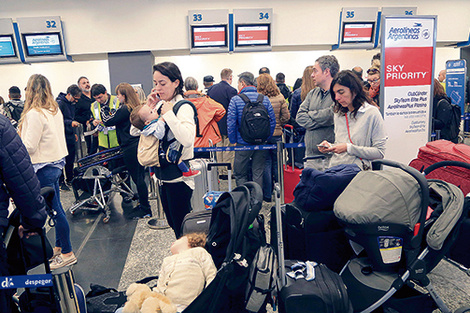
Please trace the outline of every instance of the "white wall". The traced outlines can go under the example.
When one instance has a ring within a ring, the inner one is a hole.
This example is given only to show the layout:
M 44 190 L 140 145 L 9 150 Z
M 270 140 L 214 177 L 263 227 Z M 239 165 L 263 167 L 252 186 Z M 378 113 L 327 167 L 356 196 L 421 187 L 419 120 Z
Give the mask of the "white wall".
M 8 89 L 12 86 L 18 86 L 23 91 L 26 86 L 29 77 L 33 74 L 41 74 L 47 77 L 51 84 L 53 94 L 56 96 L 61 92 L 65 92 L 68 86 L 77 82 L 79 76 L 85 76 L 89 78 L 91 84 L 96 83 L 101 83 L 109 90 L 110 82 L 108 64 L 107 60 L 101 61 L 69 62 L 37 63 L 29 65 L 20 64 L 10 65 L 0 65 L 0 94 L 6 101 L 8 98 Z M 22 92 L 22 98 L 24 101 L 24 92 Z

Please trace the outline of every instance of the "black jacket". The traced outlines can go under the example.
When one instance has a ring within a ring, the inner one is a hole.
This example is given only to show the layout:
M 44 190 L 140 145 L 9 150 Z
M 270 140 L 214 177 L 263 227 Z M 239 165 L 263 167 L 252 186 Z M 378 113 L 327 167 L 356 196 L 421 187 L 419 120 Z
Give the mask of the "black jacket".
M 90 120 L 92 118 L 91 111 L 91 104 L 95 101 L 93 98 L 89 98 L 85 95 L 82 93 L 80 100 L 76 103 L 75 108 L 75 120 L 82 124 L 84 126 L 84 130 L 86 130 L 86 122 Z
M 228 108 L 230 101 L 232 97 L 238 94 L 237 90 L 230 85 L 226 81 L 222 81 L 216 84 L 215 84 L 208 89 L 207 94 L 209 97 L 223 105 L 227 113 L 228 112 Z M 227 114 L 225 114 L 222 119 L 218 122 L 217 121 L 221 135 L 228 136 L 227 127 Z
M 75 119 L 75 104 L 71 102 L 66 99 L 66 94 L 65 94 L 61 92 L 57 98 L 56 99 L 57 102 L 62 113 L 64 119 L 64 123 L 65 135 L 67 143 L 71 143 L 75 142 L 75 138 L 74 131 L 72 125 L 72 121 L 76 120 Z
M 450 133 L 450 127 L 451 121 L 453 117 L 453 113 L 451 104 L 451 100 L 448 96 L 444 95 L 436 95 L 433 99 L 432 124 L 432 128 L 433 132 L 440 130 L 440 137 L 437 139 L 443 139 L 451 141 L 455 143 L 458 143 L 458 138 L 451 138 Z
M 4 186 L 0 190 L 0 232 L 8 225 L 8 215 L 9 199 L 11 196 L 22 215 L 22 225 L 27 229 L 42 227 L 46 219 L 45 201 L 40 194 L 40 184 L 33 169 L 29 155 L 25 147 L 15 129 L 6 117 L 0 115 L 0 186 Z
M 101 110 L 101 117 L 103 122 L 105 126 L 116 126 L 116 133 L 119 144 L 123 149 L 134 144 L 138 144 L 139 138 L 141 137 L 132 136 L 130 133 L 130 125 L 131 127 L 130 118 L 130 112 L 125 104 L 121 103 L 119 107 L 116 111 L 110 109 L 109 105 L 103 106 Z
M 290 104 L 290 99 L 292 95 L 292 91 L 287 86 L 285 83 L 277 83 L 277 85 L 281 93 L 284 97 L 285 99 L 289 101 Z

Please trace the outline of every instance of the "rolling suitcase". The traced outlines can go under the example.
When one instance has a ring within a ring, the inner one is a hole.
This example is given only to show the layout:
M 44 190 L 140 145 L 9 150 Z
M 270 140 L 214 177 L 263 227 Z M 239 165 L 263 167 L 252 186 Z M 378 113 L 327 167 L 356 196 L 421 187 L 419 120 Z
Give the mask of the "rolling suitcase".
M 340 276 L 330 270 L 324 265 L 312 261 L 300 262 L 293 260 L 284 260 L 284 249 L 283 232 L 281 224 L 281 215 L 282 213 L 279 184 L 275 185 L 275 208 L 276 222 L 277 250 L 279 269 L 279 280 L 278 284 L 279 294 L 279 312 L 284 313 L 330 312 L 341 313 L 352 313 L 353 309 L 347 293 L 346 288 Z
M 291 203 L 294 199 L 293 192 L 295 188 L 299 182 L 302 169 L 295 167 L 294 148 L 291 148 L 290 159 L 292 163 L 291 165 L 285 164 L 283 161 L 283 166 L 284 188 L 283 186 L 284 194 L 284 203 Z M 293 126 L 289 125 L 284 125 L 284 141 L 290 133 L 289 139 L 290 138 L 289 143 L 293 143 Z M 280 162 L 280 160 L 277 161 Z
M 422 171 L 435 163 L 442 161 L 459 161 L 467 163 L 470 163 L 470 146 L 463 144 L 456 144 L 446 140 L 437 140 L 435 141 L 429 142 L 424 146 L 419 148 L 419 150 L 417 158 L 411 161 L 409 165 L 417 170 Z M 427 177 L 429 179 L 441 179 L 460 187 L 466 196 L 466 194 L 470 193 L 470 170 L 462 168 L 448 166 L 450 167 L 440 168 L 430 173 Z
M 285 205 L 281 211 L 282 221 L 282 228 L 284 247 L 284 258 L 303 261 L 312 260 L 326 265 L 335 272 L 339 272 L 353 254 L 344 230 L 338 222 L 333 211 L 328 211 L 308 212 L 297 207 L 295 201 L 294 203 Z M 271 242 L 276 242 L 276 220 L 275 207 L 273 207 L 271 213 Z
M 223 192 L 221 191 L 216 191 L 212 190 L 212 184 L 211 180 L 208 180 L 208 191 L 200 198 L 204 209 L 197 209 L 197 211 L 193 205 L 193 210 L 184 217 L 181 228 L 181 234 L 184 235 L 189 233 L 200 232 L 207 234 L 209 230 L 212 211 L 211 210 L 217 201 L 220 196 Z M 208 173 L 208 177 L 212 177 L 215 173 L 217 176 L 217 171 L 211 169 L 218 167 L 227 167 L 228 171 L 228 191 L 231 191 L 231 163 L 208 163 L 207 166 Z M 198 187 L 196 182 L 196 189 Z M 194 199 L 194 192 L 193 197 Z
M 208 164 L 213 163 L 212 159 L 194 159 L 189 161 L 192 169 L 200 171 L 200 175 L 194 177 L 195 187 L 192 196 L 191 200 L 191 204 L 193 211 L 201 211 L 205 210 L 204 205 L 203 198 L 205 194 L 209 191 L 209 179 L 212 188 L 219 189 L 219 183 L 217 171 L 211 171 L 209 174 L 208 168 Z

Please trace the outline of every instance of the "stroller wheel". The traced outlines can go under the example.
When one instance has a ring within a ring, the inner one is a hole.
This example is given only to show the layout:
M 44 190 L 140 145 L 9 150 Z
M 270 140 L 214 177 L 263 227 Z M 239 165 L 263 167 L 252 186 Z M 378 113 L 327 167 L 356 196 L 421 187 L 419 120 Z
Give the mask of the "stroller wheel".
M 104 218 L 103 216 L 103 223 L 108 223 L 110 219 L 110 217 L 109 216 L 105 216 Z
M 462 307 L 456 310 L 454 313 L 469 313 L 470 311 L 470 306 L 464 306 L 466 307 Z

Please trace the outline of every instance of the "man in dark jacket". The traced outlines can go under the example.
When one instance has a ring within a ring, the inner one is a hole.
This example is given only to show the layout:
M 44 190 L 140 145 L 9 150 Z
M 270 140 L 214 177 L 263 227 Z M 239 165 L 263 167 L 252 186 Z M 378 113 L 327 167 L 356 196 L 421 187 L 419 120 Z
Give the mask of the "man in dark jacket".
M 92 119 L 91 110 L 91 104 L 95 101 L 91 95 L 91 86 L 89 80 L 83 76 L 78 79 L 78 85 L 82 92 L 80 99 L 76 104 L 75 109 L 75 120 L 82 124 L 84 132 L 92 128 L 90 125 Z M 98 137 L 96 132 L 96 136 L 90 135 L 85 137 L 87 147 L 87 151 L 88 155 L 96 153 L 98 146 Z
M 77 138 L 73 128 L 79 127 L 79 122 L 75 120 L 75 105 L 80 99 L 82 93 L 80 89 L 77 85 L 73 84 L 67 88 L 67 94 L 60 93 L 56 100 L 62 113 L 64 119 L 64 123 L 65 135 L 68 152 L 66 159 L 65 169 L 66 179 L 66 186 L 62 185 L 63 190 L 67 190 L 70 185 L 73 178 L 73 167 L 75 159 L 75 151 L 76 153 L 75 145 Z
M 233 77 L 232 74 L 232 70 L 228 68 L 224 68 L 221 72 L 221 81 L 218 83 L 210 87 L 207 93 L 208 96 L 217 102 L 223 105 L 224 108 L 227 112 L 230 101 L 233 96 L 237 95 L 237 90 L 231 86 Z M 227 115 L 224 115 L 221 120 L 217 122 L 220 132 L 222 139 L 217 145 L 219 147 L 226 147 L 231 145 L 228 139 L 227 126 Z M 233 167 L 234 151 L 224 151 L 222 152 L 217 152 L 217 161 L 223 163 L 231 163 Z M 220 171 L 221 175 L 227 175 L 227 171 L 224 167 L 224 169 Z
M 24 230 L 39 228 L 43 226 L 46 219 L 45 201 L 40 194 L 40 184 L 34 172 L 29 155 L 26 149 L 14 128 L 6 117 L 0 115 L 0 187 L 0 225 L 0 233 L 3 240 L 8 224 L 8 209 L 10 202 L 10 196 L 14 201 L 15 205 L 19 210 L 21 214 L 21 225 Z M 0 312 L 11 312 L 12 299 L 13 289 L 0 290 Z M 8 267 L 6 263 L 6 253 L 2 242 L 0 245 L 0 276 L 8 276 Z
M 8 117 L 14 126 L 16 127 L 19 121 L 24 108 L 24 103 L 21 99 L 21 92 L 18 86 L 12 86 L 9 90 L 9 95 L 10 101 L 5 103 L 3 106 L 4 111 L 4 115 Z
M 285 84 L 285 74 L 281 72 L 276 75 L 276 84 L 278 87 L 281 93 L 284 97 L 290 104 L 290 100 L 292 93 L 292 92 L 289 87 Z
M 238 186 L 248 181 L 249 160 L 252 160 L 252 180 L 263 187 L 263 174 L 265 166 L 266 156 L 266 150 L 249 150 L 247 151 L 236 151 L 234 162 L 234 177 Z M 227 117 L 228 136 L 231 143 L 235 143 L 242 146 L 249 144 L 242 139 L 240 132 L 240 127 L 244 108 L 246 104 L 238 94 L 232 98 L 229 105 Z M 245 94 L 251 102 L 256 102 L 259 94 L 254 86 L 254 75 L 248 72 L 240 73 L 238 84 L 239 94 Z M 268 97 L 263 96 L 263 104 L 266 108 L 269 117 L 270 127 L 270 137 L 272 136 L 276 123 L 274 111 Z

